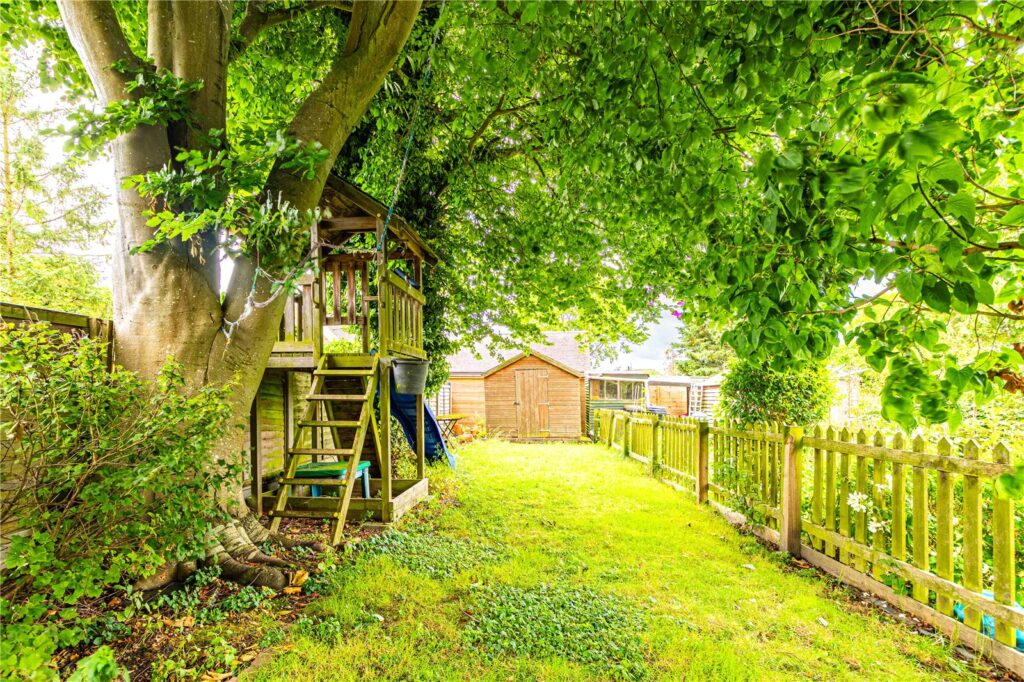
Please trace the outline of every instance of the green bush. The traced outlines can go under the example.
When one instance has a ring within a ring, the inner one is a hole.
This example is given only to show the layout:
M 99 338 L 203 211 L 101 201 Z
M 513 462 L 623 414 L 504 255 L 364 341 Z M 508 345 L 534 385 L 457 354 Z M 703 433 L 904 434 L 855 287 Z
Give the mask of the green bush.
M 828 413 L 833 393 L 832 377 L 824 366 L 816 366 L 794 371 L 777 371 L 766 365 L 740 361 L 734 365 L 722 383 L 720 408 L 723 417 L 749 423 L 762 422 L 780 422 L 798 425 L 810 425 L 823 419 Z
M 8 484 L 0 500 L 0 512 L 7 549 L 0 612 L 4 631 L 0 649 L 0 676 L 50 680 L 57 674 L 47 666 L 56 648 L 81 643 L 94 631 L 88 620 L 79 618 L 79 608 L 108 594 L 111 589 L 152 572 L 165 562 L 202 556 L 202 538 L 213 519 L 211 495 L 234 472 L 226 464 L 211 466 L 208 453 L 212 442 L 221 435 L 230 414 L 223 389 L 205 389 L 193 395 L 186 394 L 180 370 L 170 362 L 152 384 L 121 368 L 106 369 L 106 346 L 91 339 L 75 339 L 44 324 L 19 327 L 0 325 L 0 443 L 0 471 Z

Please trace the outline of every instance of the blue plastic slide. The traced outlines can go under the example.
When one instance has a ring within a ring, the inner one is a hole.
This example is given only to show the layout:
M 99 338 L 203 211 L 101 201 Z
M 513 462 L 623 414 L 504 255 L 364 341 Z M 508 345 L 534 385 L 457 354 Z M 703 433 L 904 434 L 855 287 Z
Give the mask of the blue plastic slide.
M 395 380 L 392 374 L 391 381 L 391 413 L 400 423 L 411 448 L 415 451 L 416 435 L 416 395 L 397 393 Z M 443 438 L 440 427 L 429 405 L 424 404 L 425 418 L 424 431 L 425 457 L 430 462 L 436 462 L 441 460 L 442 456 L 446 458 L 451 468 L 455 469 L 456 459 L 447 447 Z

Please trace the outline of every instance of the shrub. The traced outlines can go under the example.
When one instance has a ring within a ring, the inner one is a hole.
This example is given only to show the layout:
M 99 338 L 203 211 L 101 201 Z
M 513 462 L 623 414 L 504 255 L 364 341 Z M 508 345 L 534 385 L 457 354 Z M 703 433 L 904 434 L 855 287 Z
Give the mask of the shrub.
M 821 420 L 828 414 L 833 391 L 831 378 L 825 366 L 817 366 L 795 371 L 777 371 L 764 364 L 757 364 L 741 361 L 734 365 L 721 386 L 721 408 L 723 416 L 745 422 L 781 422 L 800 425 L 812 424 Z
M 0 501 L 4 538 L 9 541 L 5 565 L 0 613 L 5 632 L 0 647 L 0 675 L 44 679 L 56 675 L 46 665 L 57 647 L 77 644 L 89 636 L 88 622 L 78 618 L 78 606 L 131 579 L 151 573 L 165 562 L 202 556 L 202 539 L 212 519 L 211 494 L 234 472 L 226 466 L 211 466 L 207 452 L 230 416 L 223 389 L 205 389 L 193 395 L 186 393 L 179 368 L 170 362 L 152 384 L 121 368 L 107 369 L 105 345 L 91 339 L 74 339 L 43 324 L 20 327 L 0 325 L 0 443 L 0 470 L 8 484 Z

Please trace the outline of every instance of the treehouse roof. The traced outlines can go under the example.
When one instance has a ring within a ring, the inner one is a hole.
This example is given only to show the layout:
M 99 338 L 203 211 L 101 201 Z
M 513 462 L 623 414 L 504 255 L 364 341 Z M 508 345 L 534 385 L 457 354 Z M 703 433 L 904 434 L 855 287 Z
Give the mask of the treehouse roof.
M 320 224 L 321 235 L 331 235 L 373 232 L 377 229 L 377 221 L 386 219 L 389 207 L 354 185 L 332 173 L 326 182 L 320 201 L 321 208 L 328 209 L 331 217 L 323 219 Z M 432 264 L 437 263 L 439 259 L 436 253 L 404 218 L 394 213 L 391 218 L 388 227 L 388 234 L 401 243 L 413 254 Z

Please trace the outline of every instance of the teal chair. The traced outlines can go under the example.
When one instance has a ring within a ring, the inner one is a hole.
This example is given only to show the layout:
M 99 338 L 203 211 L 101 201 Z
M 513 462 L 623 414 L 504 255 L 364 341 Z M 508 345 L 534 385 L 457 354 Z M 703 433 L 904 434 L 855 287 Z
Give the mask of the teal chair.
M 343 479 L 348 471 L 345 462 L 313 462 L 299 466 L 295 474 L 296 478 L 332 478 Z M 370 498 L 370 480 L 369 475 L 370 461 L 361 461 L 357 466 L 357 478 L 362 480 L 363 498 Z M 321 495 L 320 485 L 311 485 L 311 496 L 315 498 Z

